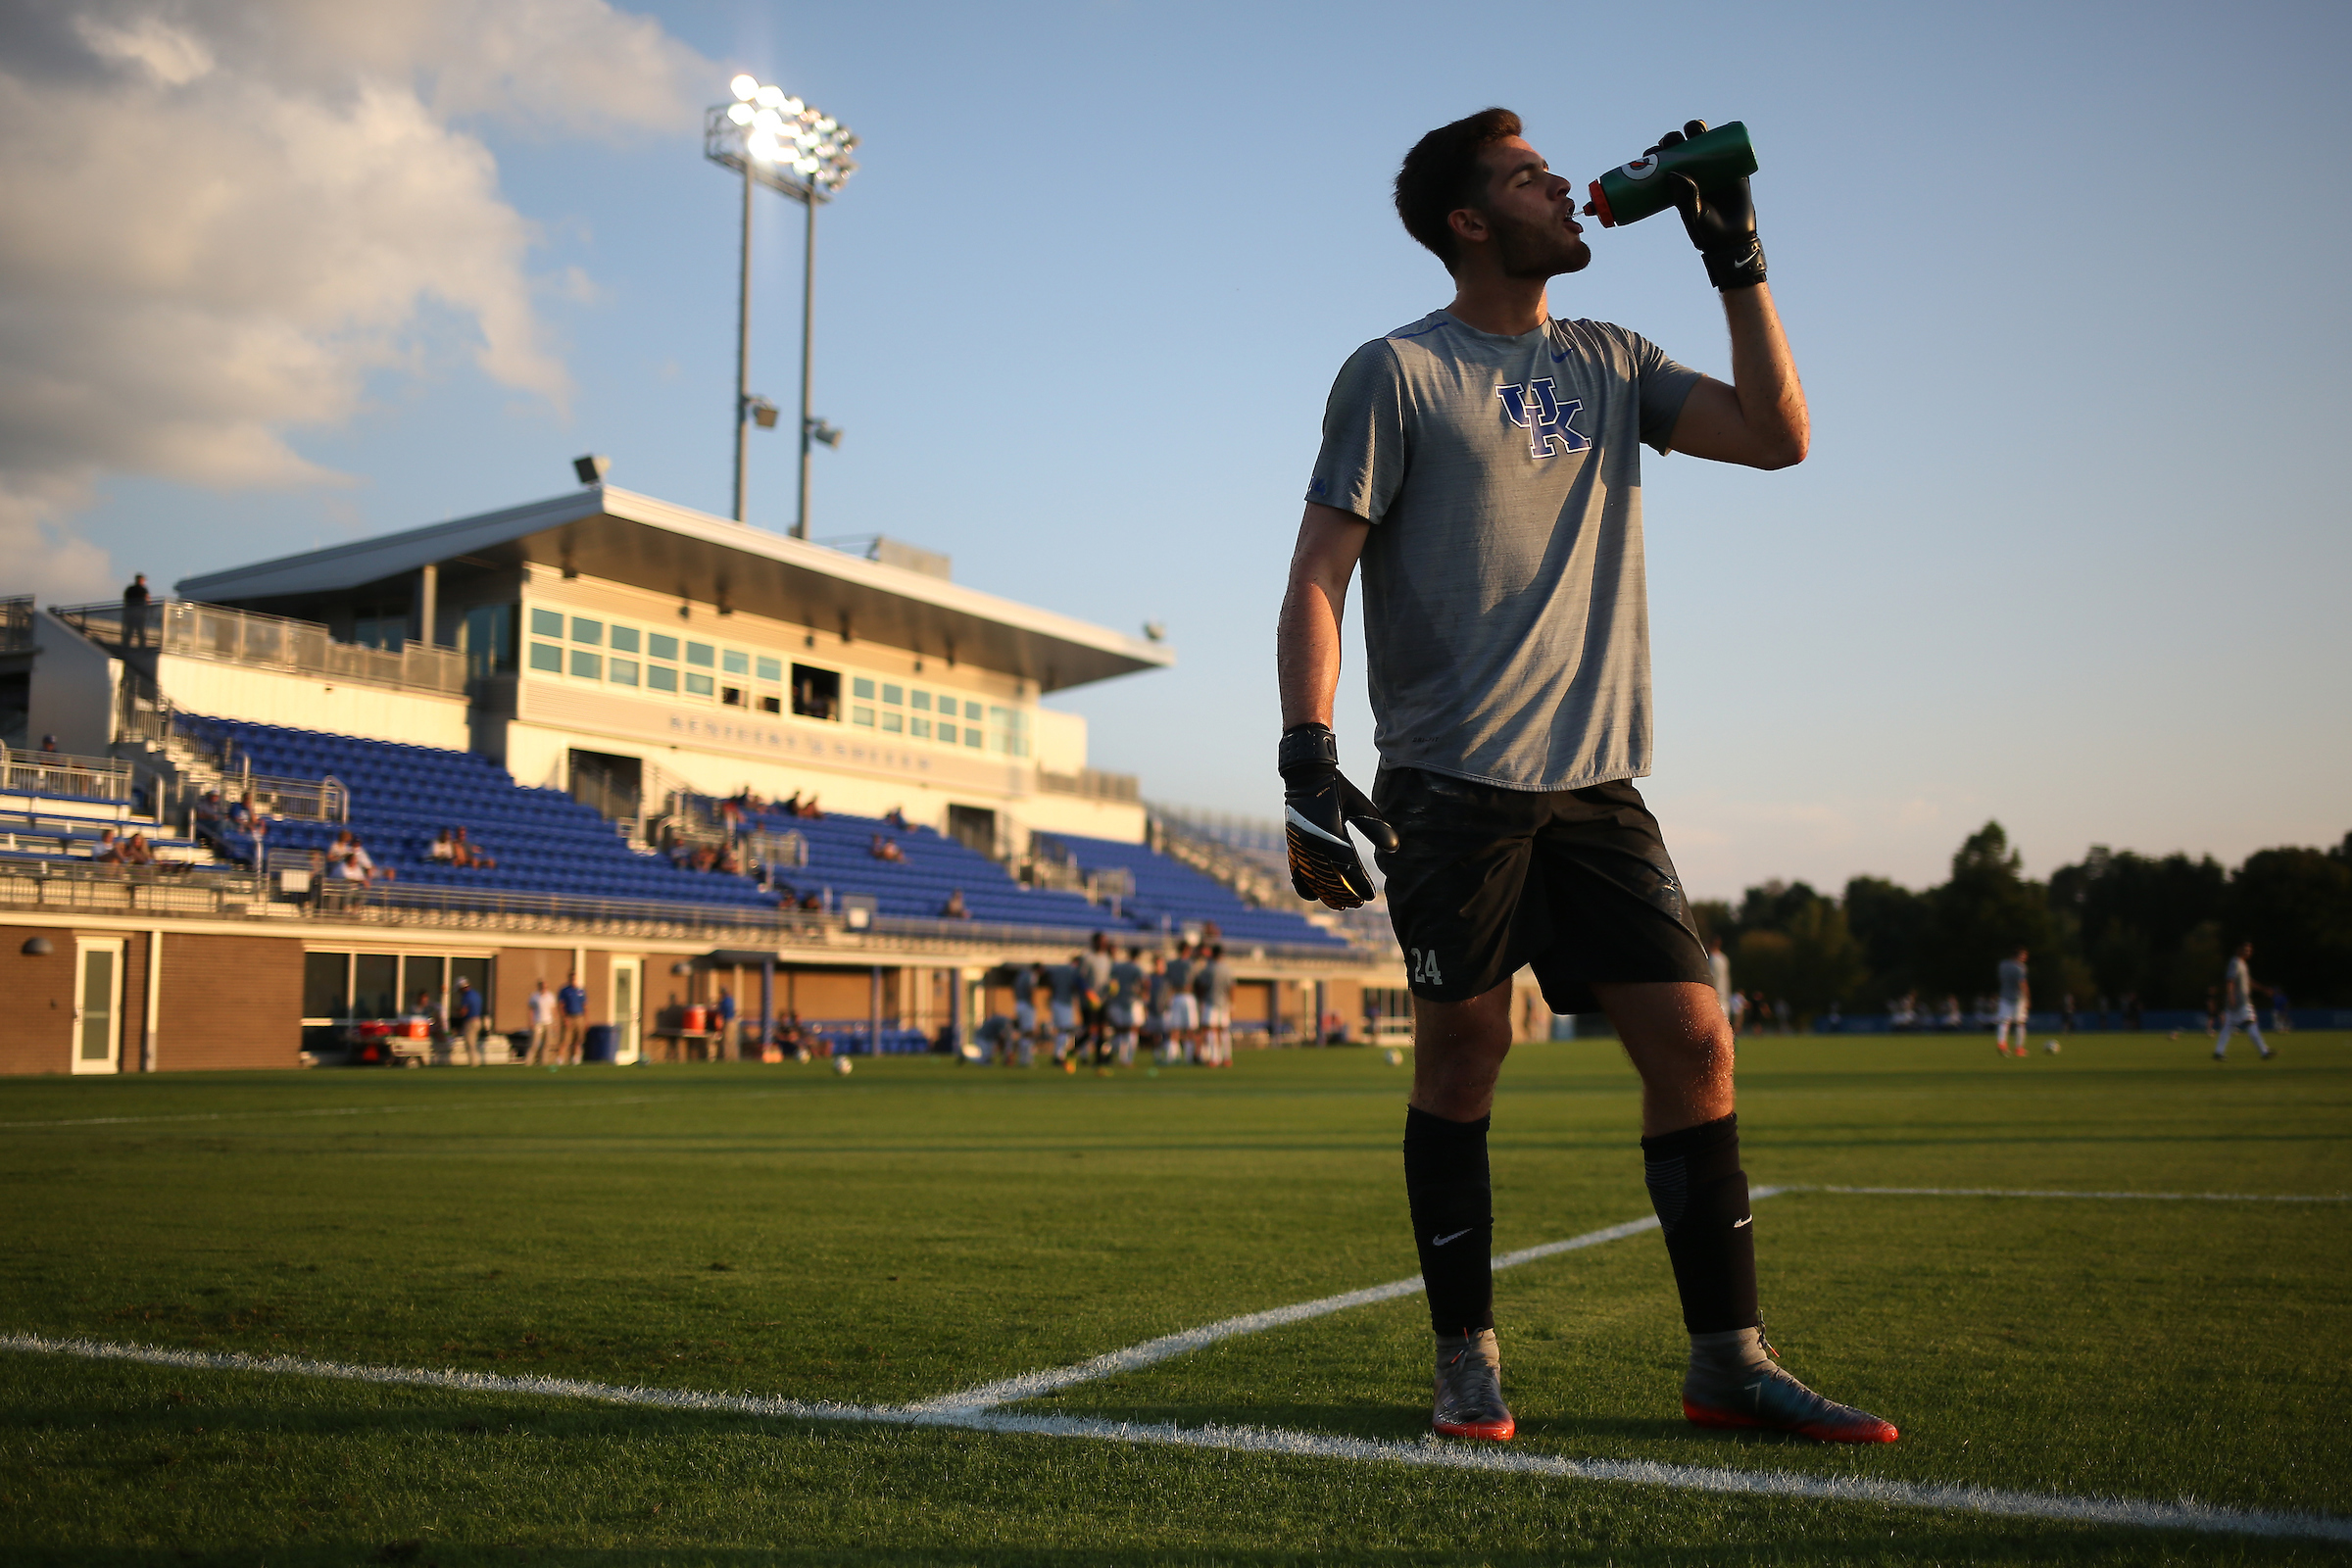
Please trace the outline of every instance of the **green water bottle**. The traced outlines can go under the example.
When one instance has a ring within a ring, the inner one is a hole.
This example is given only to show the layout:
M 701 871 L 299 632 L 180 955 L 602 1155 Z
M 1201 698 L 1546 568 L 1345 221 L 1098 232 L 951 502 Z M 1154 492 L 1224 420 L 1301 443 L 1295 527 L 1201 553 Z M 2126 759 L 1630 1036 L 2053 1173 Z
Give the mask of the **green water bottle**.
M 1674 206 L 1670 173 L 1685 174 L 1703 191 L 1751 175 L 1759 168 L 1743 122 L 1730 122 L 1678 144 L 1610 170 L 1590 183 L 1591 200 L 1583 211 L 1608 228 L 1633 222 Z

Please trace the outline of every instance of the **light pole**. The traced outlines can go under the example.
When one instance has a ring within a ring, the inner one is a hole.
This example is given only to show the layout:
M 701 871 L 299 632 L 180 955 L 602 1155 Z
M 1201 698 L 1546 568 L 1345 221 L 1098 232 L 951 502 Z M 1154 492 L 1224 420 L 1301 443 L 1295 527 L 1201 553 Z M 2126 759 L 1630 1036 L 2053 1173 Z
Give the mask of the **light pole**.
M 752 190 L 755 181 L 805 205 L 807 217 L 801 394 L 799 504 L 793 537 L 808 537 L 810 447 L 813 441 L 837 447 L 841 432 L 810 415 L 813 303 L 814 213 L 818 204 L 829 201 L 858 167 L 850 156 L 859 139 L 832 119 L 779 88 L 743 74 L 729 83 L 736 101 L 711 108 L 706 116 L 706 158 L 742 173 L 743 199 L 735 428 L 735 517 L 742 522 L 746 517 L 746 422 L 757 416 L 763 428 L 774 424 L 773 408 L 750 394 L 748 377 Z

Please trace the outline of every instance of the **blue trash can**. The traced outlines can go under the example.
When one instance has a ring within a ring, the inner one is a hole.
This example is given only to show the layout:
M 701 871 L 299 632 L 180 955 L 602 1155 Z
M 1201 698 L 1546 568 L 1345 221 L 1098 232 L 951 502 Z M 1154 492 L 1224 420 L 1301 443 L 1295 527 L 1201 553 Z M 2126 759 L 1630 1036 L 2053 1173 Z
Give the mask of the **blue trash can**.
M 583 1062 L 596 1062 L 612 1063 L 616 1054 L 617 1029 L 614 1025 L 590 1025 L 585 1031 L 583 1047 Z

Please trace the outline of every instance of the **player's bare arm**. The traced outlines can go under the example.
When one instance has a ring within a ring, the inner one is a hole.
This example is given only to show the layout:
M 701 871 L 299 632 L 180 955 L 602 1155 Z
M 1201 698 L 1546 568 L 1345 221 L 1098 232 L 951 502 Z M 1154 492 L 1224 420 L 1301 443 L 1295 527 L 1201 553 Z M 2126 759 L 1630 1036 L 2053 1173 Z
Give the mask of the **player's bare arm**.
M 1730 331 L 1734 381 L 1728 384 L 1709 376 L 1692 388 L 1669 440 L 1672 450 L 1691 456 L 1767 470 L 1790 467 L 1808 456 L 1810 434 L 1808 410 L 1789 347 L 1765 282 L 1722 295 Z
M 1371 524 L 1342 510 L 1311 502 L 1306 504 L 1295 549 L 1277 631 L 1278 680 L 1284 728 L 1309 723 L 1330 725 L 1341 663 L 1341 631 L 1348 587 Z

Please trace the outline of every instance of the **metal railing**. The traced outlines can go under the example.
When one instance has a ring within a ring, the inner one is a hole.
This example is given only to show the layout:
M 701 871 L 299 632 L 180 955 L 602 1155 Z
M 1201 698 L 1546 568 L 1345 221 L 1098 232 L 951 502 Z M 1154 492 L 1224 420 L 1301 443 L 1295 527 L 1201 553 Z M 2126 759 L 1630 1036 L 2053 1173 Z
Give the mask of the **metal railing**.
M 0 860 L 0 907 L 106 913 L 344 924 L 406 925 L 517 933 L 550 932 L 704 940 L 746 948 L 823 948 L 834 952 L 902 951 L 911 942 L 970 953 L 1067 952 L 1078 935 L 1068 926 L 1034 926 L 922 918 L 875 917 L 857 930 L 839 913 L 606 899 L 514 891 L 408 888 L 390 884 L 368 888 L 312 877 L 307 892 L 277 891 L 276 879 L 240 868 L 180 864 L 127 868 L 101 866 L 80 858 Z M 1307 960 L 1318 966 L 1363 966 L 1379 960 L 1348 950 L 1286 944 L 1255 945 L 1268 958 Z
M 132 768 L 129 763 L 112 759 L 80 757 L 9 749 L 0 769 L 0 789 L 10 793 L 73 797 L 127 804 L 132 795 Z
M 53 609 L 53 612 L 95 641 L 123 646 L 152 645 L 166 653 L 451 695 L 464 695 L 466 683 L 465 654 L 410 641 L 398 650 L 335 641 L 323 625 L 195 602 L 176 600 L 147 607 L 144 624 L 125 623 L 124 606 L 115 602 Z
M 1052 772 L 1040 767 L 1036 782 L 1041 792 L 1070 795 L 1088 799 L 1132 804 L 1140 800 L 1140 784 L 1137 776 L 1086 768 L 1075 774 Z
M 31 649 L 34 645 L 32 630 L 34 597 L 27 595 L 0 599 L 0 652 L 19 652 Z

